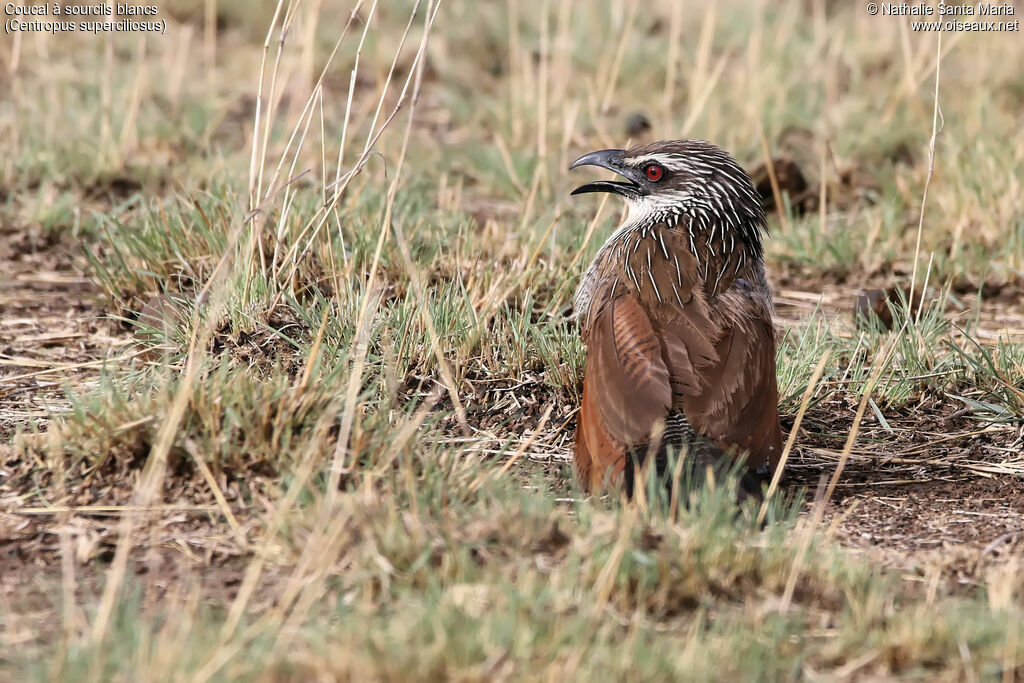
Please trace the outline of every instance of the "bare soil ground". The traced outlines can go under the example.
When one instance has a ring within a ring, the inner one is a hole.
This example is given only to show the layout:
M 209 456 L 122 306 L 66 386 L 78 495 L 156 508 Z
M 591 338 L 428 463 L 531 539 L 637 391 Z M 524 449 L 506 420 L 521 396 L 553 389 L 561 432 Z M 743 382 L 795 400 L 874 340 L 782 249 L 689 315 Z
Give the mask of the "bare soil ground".
M 113 358 L 132 341 L 131 336 L 110 318 L 110 312 L 99 299 L 96 289 L 74 264 L 74 245 L 55 242 L 41 231 L 0 226 L 0 309 L 3 313 L 0 326 L 0 440 L 9 441 L 17 428 L 44 427 L 52 413 L 67 409 L 62 386 L 66 384 L 85 389 L 95 382 L 104 361 Z

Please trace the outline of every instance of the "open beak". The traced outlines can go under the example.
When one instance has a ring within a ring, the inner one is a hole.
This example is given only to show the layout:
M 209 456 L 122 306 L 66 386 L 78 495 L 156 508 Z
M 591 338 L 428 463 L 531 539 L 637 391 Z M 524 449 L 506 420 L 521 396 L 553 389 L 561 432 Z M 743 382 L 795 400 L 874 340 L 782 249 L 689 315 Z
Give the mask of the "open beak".
M 613 181 L 598 181 L 585 184 L 573 190 L 570 194 L 574 195 L 595 192 L 608 192 L 618 194 L 628 198 L 637 197 L 642 194 L 642 187 L 639 181 L 641 177 L 638 169 L 634 169 L 621 163 L 625 151 L 621 149 L 608 149 L 589 153 L 580 157 L 569 166 L 569 170 L 582 166 L 596 166 L 608 169 L 625 178 L 627 182 Z

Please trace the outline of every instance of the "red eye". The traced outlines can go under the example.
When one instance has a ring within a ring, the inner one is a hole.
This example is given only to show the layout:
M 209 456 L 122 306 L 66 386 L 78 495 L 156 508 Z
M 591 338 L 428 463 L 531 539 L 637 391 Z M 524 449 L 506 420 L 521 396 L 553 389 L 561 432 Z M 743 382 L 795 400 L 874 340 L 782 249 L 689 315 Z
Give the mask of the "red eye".
M 657 164 L 650 164 L 645 169 L 645 174 L 648 180 L 655 182 L 660 181 L 663 176 L 664 168 Z

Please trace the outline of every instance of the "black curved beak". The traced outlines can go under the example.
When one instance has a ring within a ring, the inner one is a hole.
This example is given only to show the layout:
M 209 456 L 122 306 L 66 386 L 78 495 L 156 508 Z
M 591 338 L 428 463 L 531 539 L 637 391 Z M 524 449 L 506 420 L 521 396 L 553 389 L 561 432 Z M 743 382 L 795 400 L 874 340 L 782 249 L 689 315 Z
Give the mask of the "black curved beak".
M 625 178 L 627 182 L 611 181 L 598 181 L 585 184 L 573 190 L 570 194 L 574 195 L 595 192 L 608 192 L 617 194 L 627 197 L 636 197 L 642 194 L 641 177 L 639 171 L 623 164 L 624 149 L 608 149 L 589 153 L 580 157 L 569 166 L 569 170 L 582 166 L 596 166 L 608 169 Z

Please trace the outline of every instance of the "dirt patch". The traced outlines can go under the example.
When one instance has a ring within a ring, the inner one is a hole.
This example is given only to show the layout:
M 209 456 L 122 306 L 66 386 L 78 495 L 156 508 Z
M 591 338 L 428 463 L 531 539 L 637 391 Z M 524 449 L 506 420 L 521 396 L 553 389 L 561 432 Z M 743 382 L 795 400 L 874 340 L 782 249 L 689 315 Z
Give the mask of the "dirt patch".
M 943 397 L 888 414 L 886 427 L 870 414 L 866 415 L 825 512 L 825 525 L 843 545 L 867 555 L 873 563 L 910 572 L 914 576 L 934 575 L 957 587 L 979 586 L 986 573 L 1011 561 L 1024 561 L 1024 482 L 1020 456 L 1024 449 L 1024 424 L 992 424 L 968 417 L 955 400 Z M 806 488 L 809 511 L 839 465 L 855 409 L 851 397 L 836 396 L 806 414 L 798 445 L 788 464 L 782 486 L 791 491 Z
M 838 492 L 828 511 L 829 523 L 836 523 L 836 536 L 845 545 L 864 553 L 874 562 L 924 575 L 936 571 L 950 582 L 966 586 L 979 585 L 987 572 L 1012 560 L 1024 561 L 1024 480 L 1005 477 L 969 477 L 960 479 L 936 478 L 926 482 L 906 484 L 882 484 L 859 487 L 849 486 Z
M 9 440 L 18 428 L 45 430 L 49 418 L 68 409 L 64 386 L 68 384 L 80 388 L 95 384 L 105 361 L 112 361 L 126 350 L 132 339 L 108 318 L 96 288 L 74 265 L 70 246 L 59 243 L 43 231 L 2 227 L 0 231 L 0 266 L 3 274 L 0 286 L 0 442 Z

